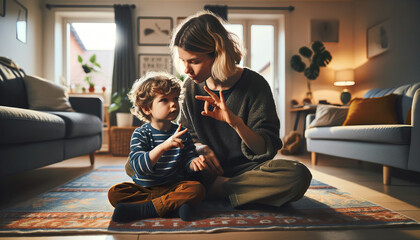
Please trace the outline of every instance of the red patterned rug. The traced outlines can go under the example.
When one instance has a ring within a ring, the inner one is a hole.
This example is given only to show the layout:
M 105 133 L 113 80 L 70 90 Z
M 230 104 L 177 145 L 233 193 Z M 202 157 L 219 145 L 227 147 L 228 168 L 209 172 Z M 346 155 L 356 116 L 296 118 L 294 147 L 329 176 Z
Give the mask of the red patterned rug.
M 20 205 L 0 211 L 0 234 L 23 233 L 166 233 L 190 233 L 255 230 L 284 230 L 291 229 L 295 230 L 310 229 L 340 229 L 374 227 L 384 227 L 402 225 L 418 225 L 419 223 L 412 219 L 368 201 L 351 195 L 326 184 L 313 180 L 309 189 L 303 199 L 279 208 L 255 208 L 251 210 L 238 210 L 231 208 L 228 202 L 218 201 L 204 201 L 197 208 L 197 221 L 184 222 L 178 218 L 160 218 L 150 219 L 123 224 L 118 224 L 110 221 L 113 209 L 107 199 L 107 191 L 113 184 L 130 180 L 126 175 L 122 167 L 101 167 L 58 188 L 43 194 Z

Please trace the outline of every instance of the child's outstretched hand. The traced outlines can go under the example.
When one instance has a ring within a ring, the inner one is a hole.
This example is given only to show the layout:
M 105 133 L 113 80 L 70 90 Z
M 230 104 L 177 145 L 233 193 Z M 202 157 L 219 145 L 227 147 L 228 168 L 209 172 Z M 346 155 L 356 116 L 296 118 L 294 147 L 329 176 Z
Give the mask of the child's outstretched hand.
M 186 133 L 188 130 L 187 128 L 181 131 L 182 124 L 180 124 L 175 133 L 170 137 L 162 143 L 162 148 L 166 151 L 170 150 L 173 146 L 174 147 L 184 148 L 184 145 L 182 141 L 179 137 Z
M 190 166 L 189 166 L 191 170 L 195 172 L 202 171 L 206 168 L 205 157 L 203 155 L 199 155 L 199 157 L 195 158 L 191 161 Z

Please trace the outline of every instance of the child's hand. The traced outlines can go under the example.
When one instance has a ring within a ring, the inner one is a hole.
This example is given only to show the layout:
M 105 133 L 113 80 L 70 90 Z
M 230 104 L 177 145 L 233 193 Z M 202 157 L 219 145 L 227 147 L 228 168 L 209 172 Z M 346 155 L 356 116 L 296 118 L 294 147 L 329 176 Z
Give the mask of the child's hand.
M 184 143 L 183 145 L 182 139 L 178 138 L 188 131 L 188 129 L 183 129 L 185 130 L 181 131 L 180 132 L 182 124 L 181 123 L 175 133 L 161 144 L 164 151 L 167 151 L 174 147 L 184 148 Z
M 202 171 L 206 168 L 205 157 L 202 155 L 201 155 L 198 157 L 193 159 L 191 162 L 189 167 L 190 169 L 191 170 L 195 172 Z

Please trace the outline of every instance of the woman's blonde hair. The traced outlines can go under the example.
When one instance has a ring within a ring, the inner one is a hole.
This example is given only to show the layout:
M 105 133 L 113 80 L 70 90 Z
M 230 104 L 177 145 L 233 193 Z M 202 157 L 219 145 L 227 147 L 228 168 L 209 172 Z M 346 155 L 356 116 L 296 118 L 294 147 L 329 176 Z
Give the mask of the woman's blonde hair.
M 143 112 L 142 108 L 151 108 L 153 101 L 157 94 L 161 94 L 166 95 L 174 93 L 180 94 L 181 90 L 180 84 L 178 79 L 174 76 L 168 73 L 164 72 L 148 72 L 141 78 L 137 80 L 133 85 L 128 95 L 129 99 L 133 103 L 133 107 L 130 112 L 141 120 L 146 121 L 150 121 L 150 116 Z
M 236 35 L 227 31 L 223 25 L 224 21 L 220 18 L 212 13 L 207 11 L 201 11 L 196 14 L 188 18 L 182 23 L 177 26 L 172 37 L 171 45 L 170 45 L 174 62 L 175 63 L 179 63 L 179 58 L 177 50 L 177 46 L 187 51 L 205 53 L 215 59 L 211 69 L 212 77 L 220 81 L 224 81 L 236 72 L 236 65 L 239 64 L 243 56 L 243 52 L 242 47 Z M 174 66 L 179 68 L 181 64 L 175 64 Z

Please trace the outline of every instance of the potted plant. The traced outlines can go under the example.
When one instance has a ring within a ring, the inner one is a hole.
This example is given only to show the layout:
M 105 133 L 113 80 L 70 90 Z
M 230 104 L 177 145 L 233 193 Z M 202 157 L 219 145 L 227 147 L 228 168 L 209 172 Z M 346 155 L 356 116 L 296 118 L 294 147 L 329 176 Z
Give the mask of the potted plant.
M 88 83 L 89 87 L 89 92 L 94 92 L 95 90 L 95 85 L 91 80 L 91 75 L 93 72 L 97 72 L 100 71 L 101 67 L 101 66 L 96 60 L 96 54 L 92 54 L 88 61 L 84 62 L 84 60 L 81 55 L 78 55 L 78 62 L 81 64 L 82 68 L 86 75 L 84 80 Z
M 307 86 L 308 90 L 306 94 L 306 98 L 312 102 L 312 94 L 310 85 L 310 81 L 316 79 L 319 75 L 320 71 L 320 67 L 324 67 L 328 65 L 332 59 L 330 52 L 326 50 L 323 43 L 319 41 L 315 41 L 312 45 L 312 51 L 309 47 L 304 46 L 299 49 L 299 55 L 293 55 L 290 62 L 292 69 L 298 72 L 303 72 L 307 80 Z M 302 60 L 301 55 L 310 63 L 307 66 Z
M 130 92 L 126 89 L 124 88 L 119 92 L 115 92 L 112 96 L 111 100 L 111 104 L 108 108 L 108 112 L 110 113 L 116 111 L 117 125 L 119 127 L 123 127 L 132 126 L 132 119 L 133 119 L 132 115 L 130 111 L 132 105 L 128 97 L 128 92 Z

